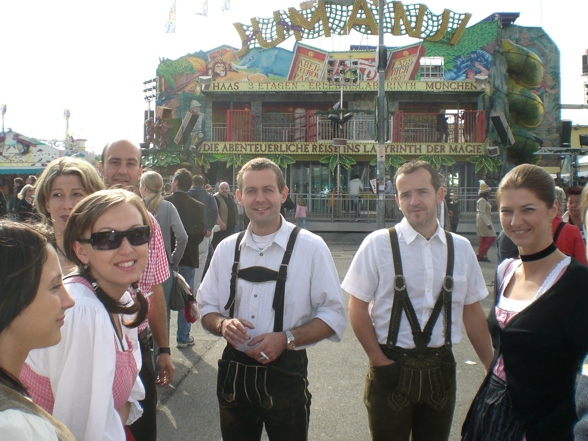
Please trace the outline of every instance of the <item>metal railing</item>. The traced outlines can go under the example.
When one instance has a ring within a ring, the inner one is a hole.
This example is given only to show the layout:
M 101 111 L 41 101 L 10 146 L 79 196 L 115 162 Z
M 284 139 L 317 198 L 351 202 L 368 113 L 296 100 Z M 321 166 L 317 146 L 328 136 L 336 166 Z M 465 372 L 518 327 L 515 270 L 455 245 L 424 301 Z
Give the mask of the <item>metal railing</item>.
M 360 196 L 357 209 L 352 198 L 346 192 L 339 195 L 332 193 L 290 193 L 291 198 L 295 203 L 300 196 L 306 200 L 308 208 L 307 219 L 311 221 L 336 221 L 349 222 L 358 219 L 362 222 L 376 222 L 376 214 L 378 201 L 376 195 L 370 192 L 363 192 Z M 450 188 L 449 192 L 457 192 L 460 206 L 460 218 L 475 219 L 478 187 L 458 189 Z M 390 221 L 400 221 L 402 216 L 393 197 L 386 197 L 385 202 L 385 220 Z M 291 220 L 294 216 L 295 209 L 285 217 Z
M 228 139 L 227 133 L 231 133 L 233 140 L 264 142 L 309 142 L 326 141 L 336 138 L 344 138 L 350 141 L 375 141 L 375 118 L 374 114 L 357 113 L 342 127 L 335 125 L 326 114 L 318 114 L 308 110 L 306 116 L 292 113 L 273 113 L 263 114 L 245 121 L 241 118 L 233 122 L 239 127 L 232 127 L 230 123 L 213 123 L 211 141 L 224 141 Z M 485 142 L 485 111 L 466 110 L 458 113 L 447 113 L 447 135 L 437 127 L 437 113 L 410 113 L 398 111 L 387 120 L 388 139 L 393 142 L 412 143 L 437 142 L 463 143 L 472 142 Z

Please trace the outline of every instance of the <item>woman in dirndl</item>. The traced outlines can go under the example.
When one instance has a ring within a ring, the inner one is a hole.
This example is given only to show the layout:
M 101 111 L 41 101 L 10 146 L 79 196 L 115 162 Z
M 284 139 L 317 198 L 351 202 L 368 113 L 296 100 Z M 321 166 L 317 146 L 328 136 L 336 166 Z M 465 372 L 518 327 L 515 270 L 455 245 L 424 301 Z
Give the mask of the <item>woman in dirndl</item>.
M 472 403 L 462 429 L 462 440 L 495 441 L 574 440 L 573 430 L 578 418 L 575 406 L 575 388 L 580 365 L 588 350 L 588 298 L 585 289 L 588 279 L 588 268 L 558 250 L 553 242 L 551 226 L 558 209 L 555 199 L 555 189 L 551 175 L 541 168 L 530 164 L 523 164 L 510 171 L 501 182 L 496 196 L 502 228 L 508 237 L 518 246 L 520 258 L 506 260 L 498 266 L 495 284 L 495 305 L 491 310 L 488 320 L 496 355 L 490 370 Z

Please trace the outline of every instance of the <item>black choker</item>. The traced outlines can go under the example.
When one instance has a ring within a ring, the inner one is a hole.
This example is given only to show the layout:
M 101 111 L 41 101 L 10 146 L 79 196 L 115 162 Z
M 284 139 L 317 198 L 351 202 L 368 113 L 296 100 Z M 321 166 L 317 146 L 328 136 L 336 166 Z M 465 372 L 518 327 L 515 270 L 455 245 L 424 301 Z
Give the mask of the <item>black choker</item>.
M 544 258 L 550 255 L 557 250 L 557 249 L 556 245 L 552 242 L 548 247 L 541 251 L 533 254 L 525 255 L 520 255 L 520 257 L 523 262 L 527 262 L 536 261 Z

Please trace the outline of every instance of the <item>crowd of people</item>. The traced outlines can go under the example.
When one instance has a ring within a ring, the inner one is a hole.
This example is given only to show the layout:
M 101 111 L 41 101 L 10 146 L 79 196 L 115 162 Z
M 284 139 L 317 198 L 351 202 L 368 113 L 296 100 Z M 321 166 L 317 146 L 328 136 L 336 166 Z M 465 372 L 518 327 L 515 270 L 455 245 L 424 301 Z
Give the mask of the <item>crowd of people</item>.
M 496 237 L 489 198 L 493 189 L 481 181 L 479 190 L 477 230 L 481 240 L 477 254 L 467 239 L 455 233 L 459 219 L 459 200 L 445 187 L 444 178 L 426 161 L 411 161 L 399 167 L 389 186 L 395 188 L 395 201 L 404 218 L 392 228 L 374 231 L 363 240 L 341 284 L 329 248 L 319 236 L 306 230 L 307 204 L 302 196 L 292 202 L 281 169 L 267 158 L 252 159 L 239 170 L 233 195 L 228 182 L 219 179 L 211 193 L 204 177 L 183 168 L 176 170 L 167 191 L 160 173 L 142 169 L 140 148 L 126 139 L 106 144 L 97 170 L 84 160 L 66 157 L 52 161 L 37 179 L 14 180 L 19 203 L 6 201 L 6 214 L 15 216 L 0 221 L 0 434 L 10 440 L 157 440 L 157 385 L 167 386 L 175 379 L 170 346 L 171 298 L 177 276 L 184 279 L 194 294 L 190 305 L 177 313 L 176 348 L 182 350 L 195 344 L 190 325 L 200 318 L 204 330 L 227 341 L 217 372 L 217 396 L 223 440 L 260 440 L 264 428 L 270 440 L 307 440 L 311 397 L 308 382 L 308 349 L 324 339 L 340 342 L 348 320 L 368 359 L 364 398 L 372 440 L 448 440 L 456 401 L 456 364 L 452 348 L 466 333 L 487 374 L 472 403 L 462 429 L 462 440 L 588 440 L 588 377 L 580 373 L 588 348 L 588 298 L 583 291 L 583 280 L 588 278 L 586 247 L 581 232 L 587 223 L 588 189 L 567 187 L 568 211 L 563 211 L 566 195 L 543 168 L 526 164 L 515 167 L 500 181 L 495 198 L 502 228 L 492 307 L 487 318 L 481 303 L 489 294 L 479 262 L 490 262 L 487 253 Z M 285 207 L 295 209 L 295 226 L 281 214 Z M 347 311 L 343 302 L 343 290 L 350 295 Z

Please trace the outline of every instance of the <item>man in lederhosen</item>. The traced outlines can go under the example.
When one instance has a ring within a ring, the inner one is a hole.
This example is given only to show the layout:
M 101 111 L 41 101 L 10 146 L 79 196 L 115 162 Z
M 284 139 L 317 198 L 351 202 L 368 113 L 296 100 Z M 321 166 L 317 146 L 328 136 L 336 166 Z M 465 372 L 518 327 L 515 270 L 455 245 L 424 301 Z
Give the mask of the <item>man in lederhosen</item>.
M 405 218 L 391 230 L 383 229 L 370 234 L 363 242 L 353 260 L 342 285 L 343 289 L 350 293 L 349 314 L 352 327 L 368 356 L 370 364 L 366 380 L 364 398 L 373 440 L 409 440 L 411 436 L 413 441 L 441 441 L 449 438 L 455 402 L 455 362 L 450 346 L 462 339 L 462 322 L 469 338 L 485 368 L 489 368 L 492 358 L 491 341 L 480 300 L 487 296 L 488 292 L 476 257 L 468 240 L 442 230 L 437 219 L 437 209 L 443 198 L 438 173 L 427 161 L 413 161 L 400 167 L 395 175 L 396 201 Z
M 208 271 L 197 293 L 197 299 L 205 329 L 216 335 L 222 335 L 228 343 L 219 362 L 217 389 L 223 440 L 260 440 L 264 425 L 270 440 L 307 440 L 311 396 L 308 390 L 306 348 L 323 339 L 340 341 L 345 327 L 346 319 L 338 277 L 329 249 L 321 238 L 286 221 L 280 214 L 281 205 L 286 199 L 288 192 L 281 170 L 267 158 L 256 158 L 244 165 L 237 177 L 237 197 L 250 221 L 247 231 L 228 237 L 217 246 Z

